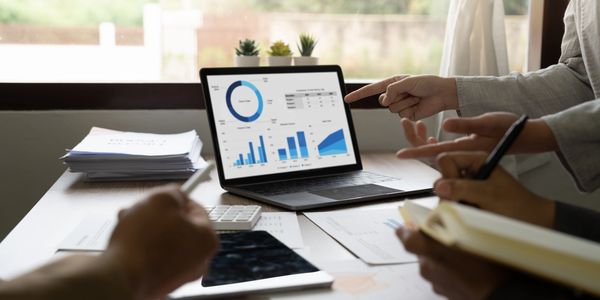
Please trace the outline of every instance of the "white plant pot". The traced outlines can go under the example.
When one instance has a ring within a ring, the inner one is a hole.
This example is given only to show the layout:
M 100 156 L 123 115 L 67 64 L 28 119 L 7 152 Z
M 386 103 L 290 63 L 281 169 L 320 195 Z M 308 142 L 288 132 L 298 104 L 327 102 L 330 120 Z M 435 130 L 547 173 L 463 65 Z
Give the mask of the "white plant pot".
M 306 56 L 302 56 L 298 57 L 294 57 L 294 65 L 299 66 L 318 65 L 319 59 L 318 57 Z
M 290 56 L 269 56 L 268 59 L 269 65 L 272 66 L 291 66 L 292 62 L 292 57 Z
M 260 57 L 258 56 L 235 56 L 236 66 L 241 67 L 256 67 L 260 65 Z

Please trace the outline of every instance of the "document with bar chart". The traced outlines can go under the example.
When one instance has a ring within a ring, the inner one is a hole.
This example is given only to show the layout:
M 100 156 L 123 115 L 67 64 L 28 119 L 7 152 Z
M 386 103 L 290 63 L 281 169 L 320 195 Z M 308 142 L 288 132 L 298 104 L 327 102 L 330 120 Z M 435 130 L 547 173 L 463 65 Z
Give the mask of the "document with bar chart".
M 230 179 L 259 175 L 263 175 L 347 165 L 356 163 L 355 156 L 337 76 L 337 73 L 316 73 L 262 74 L 244 75 L 215 75 L 207 77 L 211 95 L 217 133 L 219 149 L 221 154 L 225 178 Z

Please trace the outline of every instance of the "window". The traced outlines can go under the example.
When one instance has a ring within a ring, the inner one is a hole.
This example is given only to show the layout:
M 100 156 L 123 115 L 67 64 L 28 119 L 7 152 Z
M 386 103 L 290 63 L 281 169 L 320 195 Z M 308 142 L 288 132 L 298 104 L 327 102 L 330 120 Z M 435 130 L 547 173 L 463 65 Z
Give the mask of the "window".
M 266 50 L 273 41 L 282 40 L 289 44 L 295 54 L 298 34 L 305 32 L 314 35 L 318 40 L 314 55 L 319 57 L 321 64 L 341 64 L 347 78 L 362 79 L 380 78 L 399 73 L 438 73 L 442 50 L 448 0 L 380 0 L 374 1 L 352 0 L 327 1 L 317 0 L 164 0 L 158 1 L 136 0 L 92 0 L 86 1 L 64 0 L 0 0 L 0 81 L 51 82 L 198 82 L 198 68 L 210 66 L 232 66 L 234 62 L 234 49 L 240 39 L 249 38 L 257 40 L 261 47 L 262 65 L 266 65 Z M 512 70 L 522 70 L 525 62 L 527 43 L 527 0 L 505 0 L 508 45 Z

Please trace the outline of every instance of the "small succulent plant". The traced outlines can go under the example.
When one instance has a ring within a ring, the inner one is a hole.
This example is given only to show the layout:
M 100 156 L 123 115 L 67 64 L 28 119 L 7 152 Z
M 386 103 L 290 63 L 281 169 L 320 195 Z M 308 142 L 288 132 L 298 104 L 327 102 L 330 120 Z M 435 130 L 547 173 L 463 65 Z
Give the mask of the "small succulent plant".
M 259 52 L 259 46 L 256 42 L 255 40 L 247 39 L 243 40 L 239 40 L 239 47 L 235 49 L 237 57 L 238 56 L 258 56 Z
M 270 50 L 269 52 L 268 50 L 268 54 L 272 56 L 290 56 L 292 55 L 292 51 L 290 49 L 289 45 L 280 40 L 278 40 L 271 45 Z
M 302 57 L 303 56 L 310 57 L 317 43 L 317 42 L 313 36 L 307 33 L 301 33 L 299 36 L 299 44 L 297 44 L 298 49 Z

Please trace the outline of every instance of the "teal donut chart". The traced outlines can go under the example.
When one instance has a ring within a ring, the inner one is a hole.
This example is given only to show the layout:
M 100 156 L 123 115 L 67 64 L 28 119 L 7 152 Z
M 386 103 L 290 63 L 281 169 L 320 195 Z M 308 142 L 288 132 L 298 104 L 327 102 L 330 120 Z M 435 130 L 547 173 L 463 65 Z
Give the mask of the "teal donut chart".
M 251 83 L 247 81 L 243 80 L 239 80 L 232 83 L 228 88 L 226 94 L 226 100 L 227 106 L 231 114 L 237 119 L 243 122 L 252 122 L 259 118 L 262 112 L 263 108 L 263 99 L 261 94 L 257 87 Z M 242 86 L 249 88 L 253 91 L 257 98 L 258 103 L 258 107 L 256 112 L 252 115 L 248 116 L 244 116 L 238 113 L 234 108 L 232 104 L 232 99 L 231 99 L 233 91 L 237 88 Z

